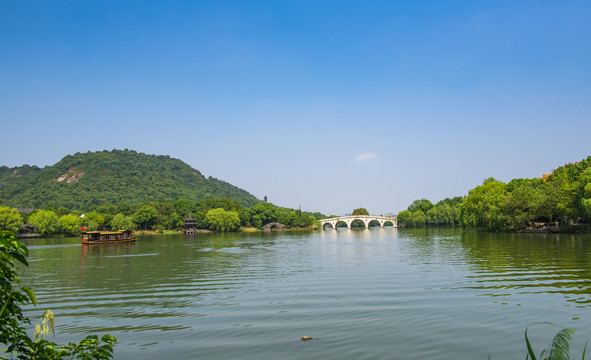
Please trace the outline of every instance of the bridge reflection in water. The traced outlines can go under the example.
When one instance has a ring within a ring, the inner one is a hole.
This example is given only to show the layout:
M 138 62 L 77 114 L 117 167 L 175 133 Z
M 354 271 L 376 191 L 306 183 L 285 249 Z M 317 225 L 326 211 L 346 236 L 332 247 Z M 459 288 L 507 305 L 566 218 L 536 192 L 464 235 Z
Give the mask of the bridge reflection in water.
M 350 216 L 346 216 L 331 218 L 324 219 L 320 220 L 322 229 L 326 229 L 328 227 L 332 229 L 336 229 L 337 225 L 342 222 L 346 224 L 348 229 L 351 229 L 351 225 L 355 220 L 361 221 L 364 225 L 366 229 L 369 229 L 370 225 L 377 222 L 381 228 L 390 224 L 394 227 L 397 227 L 397 219 L 393 217 L 382 216 L 368 215 L 352 215 Z

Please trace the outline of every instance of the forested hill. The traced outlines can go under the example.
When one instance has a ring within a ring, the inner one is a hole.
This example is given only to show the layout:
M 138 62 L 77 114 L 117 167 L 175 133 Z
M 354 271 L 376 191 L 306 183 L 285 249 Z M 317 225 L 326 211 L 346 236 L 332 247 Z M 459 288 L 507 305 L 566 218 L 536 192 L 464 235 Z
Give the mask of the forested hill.
M 42 168 L 26 165 L 14 168 L 0 167 L 0 204 L 15 207 L 65 207 L 69 209 L 88 209 L 95 205 L 107 203 L 172 202 L 182 199 L 194 202 L 209 198 L 228 198 L 238 201 L 241 205 L 249 207 L 260 201 L 248 192 L 228 183 L 211 177 L 205 178 L 201 173 L 180 160 L 161 155 L 149 155 L 128 150 L 105 151 L 99 152 L 76 153 L 65 157 L 55 165 Z

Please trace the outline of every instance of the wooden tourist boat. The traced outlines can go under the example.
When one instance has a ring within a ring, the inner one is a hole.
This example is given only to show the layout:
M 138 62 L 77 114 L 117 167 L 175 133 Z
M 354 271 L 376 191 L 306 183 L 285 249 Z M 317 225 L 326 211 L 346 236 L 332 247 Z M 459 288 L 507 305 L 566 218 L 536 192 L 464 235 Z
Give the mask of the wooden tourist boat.
M 81 238 L 82 237 L 81 241 L 83 245 L 100 244 L 129 243 L 138 241 L 136 237 L 132 237 L 132 231 L 128 230 L 119 230 L 117 231 L 88 231 L 82 232 Z

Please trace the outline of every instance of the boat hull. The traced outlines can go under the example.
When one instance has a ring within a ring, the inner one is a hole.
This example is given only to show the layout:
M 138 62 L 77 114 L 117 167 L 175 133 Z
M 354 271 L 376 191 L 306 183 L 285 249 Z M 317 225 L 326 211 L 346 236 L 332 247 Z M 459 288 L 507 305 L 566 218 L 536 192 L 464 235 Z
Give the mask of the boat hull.
M 110 244 L 129 243 L 133 243 L 137 241 L 137 239 L 136 238 L 133 238 L 129 239 L 121 239 L 113 240 L 93 241 L 82 241 L 81 244 L 84 245 L 95 245 Z

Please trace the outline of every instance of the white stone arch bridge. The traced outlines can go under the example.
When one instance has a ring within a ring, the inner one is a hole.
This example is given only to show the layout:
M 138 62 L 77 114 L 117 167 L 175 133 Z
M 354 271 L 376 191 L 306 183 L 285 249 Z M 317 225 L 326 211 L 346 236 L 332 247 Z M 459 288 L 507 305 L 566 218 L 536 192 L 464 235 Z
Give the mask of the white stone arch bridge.
M 331 218 L 324 219 L 320 220 L 322 229 L 326 229 L 327 225 L 330 225 L 332 229 L 335 229 L 338 223 L 342 222 L 346 224 L 348 229 L 351 229 L 351 225 L 353 221 L 358 220 L 364 223 L 365 228 L 368 229 L 370 223 L 374 222 L 378 222 L 383 229 L 385 224 L 389 222 L 392 223 L 393 227 L 397 227 L 397 219 L 394 217 L 381 216 L 371 215 L 352 215 L 350 216 L 346 216 Z

